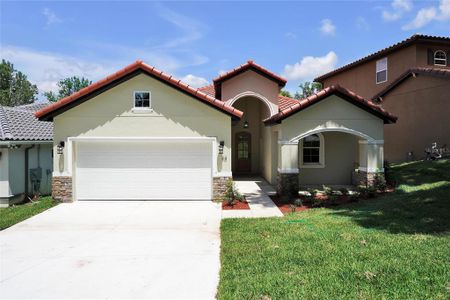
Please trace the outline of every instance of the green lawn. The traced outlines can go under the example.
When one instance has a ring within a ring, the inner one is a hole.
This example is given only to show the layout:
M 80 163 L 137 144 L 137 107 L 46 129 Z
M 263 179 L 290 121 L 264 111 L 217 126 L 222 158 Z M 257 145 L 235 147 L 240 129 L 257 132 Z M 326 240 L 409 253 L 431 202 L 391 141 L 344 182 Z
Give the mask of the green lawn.
M 56 205 L 58 202 L 53 201 L 51 197 L 42 197 L 40 200 L 35 202 L 17 205 L 5 208 L 0 208 L 0 230 L 2 230 L 33 216 L 42 212 Z
M 220 283 L 218 293 L 219 299 L 368 299 L 450 299 L 450 159 L 434 162 L 415 162 L 393 166 L 393 173 L 399 185 L 396 192 L 373 199 L 329 209 L 322 208 L 291 214 L 282 218 L 250 219 L 227 219 L 222 221 L 221 230 L 222 242 Z

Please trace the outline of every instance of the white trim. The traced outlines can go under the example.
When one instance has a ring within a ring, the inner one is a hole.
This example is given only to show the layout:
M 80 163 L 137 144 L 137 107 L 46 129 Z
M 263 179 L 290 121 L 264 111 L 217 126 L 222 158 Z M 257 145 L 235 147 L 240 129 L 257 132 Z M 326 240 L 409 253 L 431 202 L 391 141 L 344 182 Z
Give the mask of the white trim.
M 297 174 L 299 173 L 299 169 L 297 168 L 292 168 L 284 169 L 278 168 L 278 173 L 285 174 Z
M 303 133 L 291 139 L 290 142 L 297 142 L 303 138 L 312 134 L 315 134 L 323 132 L 332 132 L 334 131 L 347 133 L 355 135 L 365 139 L 371 142 L 376 140 L 367 135 L 355 130 L 346 128 L 344 127 L 337 127 L 335 128 L 324 128 L 314 129 Z
M 361 144 L 384 144 L 384 140 L 374 140 L 370 141 L 366 140 L 359 140 L 358 143 Z
M 199 141 L 205 141 L 209 140 L 212 141 L 216 140 L 216 137 L 205 137 L 201 136 L 197 137 L 113 137 L 91 136 L 82 136 L 80 137 L 67 137 L 68 141 L 90 141 L 101 140 L 120 141 L 124 141 L 124 142 L 132 140 L 144 141 L 148 140 L 149 141 L 156 141 L 160 140 L 161 141 L 172 140 L 177 141 L 181 140 L 192 141 L 198 140 Z
M 65 172 L 53 171 L 52 174 L 53 177 L 70 177 L 73 175 L 68 172 Z
M 278 143 L 280 145 L 297 145 L 298 143 L 298 141 L 291 141 L 283 140 L 279 140 Z
M 306 168 L 304 169 L 313 168 L 325 168 L 325 144 L 324 137 L 322 133 L 314 133 L 319 136 L 320 141 L 319 154 L 319 163 L 304 163 L 303 160 L 303 143 L 304 139 L 301 139 L 298 144 L 299 150 L 299 164 L 300 168 Z
M 145 90 L 137 90 L 133 91 L 133 103 L 132 107 L 133 107 L 132 111 L 135 112 L 134 110 L 138 111 L 142 113 L 143 110 L 148 111 L 152 110 L 152 96 L 151 91 Z M 147 107 L 136 107 L 135 105 L 136 97 L 136 93 L 149 93 L 149 106 Z
M 388 81 L 388 59 L 389 58 L 385 57 L 384 58 L 378 59 L 375 64 L 376 70 L 375 78 L 376 84 L 380 84 Z M 377 65 L 378 61 L 384 60 L 385 59 L 386 59 L 386 68 L 381 70 L 377 70 Z M 386 71 L 386 79 L 383 81 L 379 81 L 378 83 L 377 78 L 377 74 L 380 72 L 384 72 L 382 71 Z
M 375 173 L 384 172 L 384 168 L 379 169 L 377 168 L 373 168 L 361 167 L 361 166 L 357 169 L 360 171 L 371 173 Z
M 265 97 L 257 93 L 250 91 L 245 91 L 247 92 L 243 92 L 235 96 L 230 100 L 226 101 L 226 102 L 229 106 L 233 106 L 234 103 L 238 100 L 243 97 L 249 97 L 249 96 L 257 98 L 264 102 L 267 106 L 269 110 L 270 114 L 269 118 L 277 113 L 276 108 L 275 110 L 275 105 L 272 103 Z

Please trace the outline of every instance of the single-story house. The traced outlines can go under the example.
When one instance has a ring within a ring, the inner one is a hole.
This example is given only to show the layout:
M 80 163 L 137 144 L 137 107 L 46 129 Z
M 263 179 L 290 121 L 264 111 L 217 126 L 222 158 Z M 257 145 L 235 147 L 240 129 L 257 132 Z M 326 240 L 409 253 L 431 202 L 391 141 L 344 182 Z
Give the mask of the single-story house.
M 53 126 L 52 122 L 48 122 L 40 121 L 35 117 L 34 113 L 48 105 L 48 103 L 35 103 L 31 104 L 13 107 L 0 106 L 0 208 L 23 201 L 27 195 L 50 195 L 51 189 L 53 154 Z
M 41 121 L 54 121 L 54 152 L 53 197 L 67 201 L 79 200 L 174 199 L 208 199 L 221 197 L 227 181 L 238 175 L 259 175 L 277 187 L 280 194 L 297 189 L 300 184 L 349 184 L 353 181 L 368 181 L 378 172 L 383 172 L 383 125 L 395 122 L 395 117 L 373 103 L 340 86 L 332 86 L 300 101 L 279 95 L 280 89 L 285 86 L 286 80 L 252 61 L 246 63 L 214 79 L 212 85 L 196 89 L 139 60 L 123 69 L 37 112 L 36 115 Z

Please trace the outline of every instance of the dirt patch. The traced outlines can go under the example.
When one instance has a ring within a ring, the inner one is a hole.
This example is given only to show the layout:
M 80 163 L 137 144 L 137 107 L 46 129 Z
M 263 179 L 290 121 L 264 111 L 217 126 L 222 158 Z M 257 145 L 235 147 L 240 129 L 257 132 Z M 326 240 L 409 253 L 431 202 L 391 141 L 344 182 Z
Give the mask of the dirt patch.
M 222 202 L 222 209 L 225 210 L 241 210 L 250 209 L 249 205 L 247 202 L 237 201 L 232 205 L 228 205 L 226 202 Z

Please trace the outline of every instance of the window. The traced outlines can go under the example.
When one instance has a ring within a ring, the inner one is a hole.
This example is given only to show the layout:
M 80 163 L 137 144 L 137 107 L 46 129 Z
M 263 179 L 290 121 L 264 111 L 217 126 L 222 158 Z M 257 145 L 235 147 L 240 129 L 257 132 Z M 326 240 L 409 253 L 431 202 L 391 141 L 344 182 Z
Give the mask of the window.
M 134 94 L 134 108 L 139 109 L 150 109 L 151 99 L 151 93 L 148 91 L 135 91 Z
M 324 139 L 322 133 L 313 134 L 302 139 L 300 145 L 300 159 L 299 157 L 300 163 L 300 167 L 305 168 L 321 168 L 325 167 L 324 162 Z
M 447 60 L 445 52 L 441 50 L 437 50 L 434 54 L 434 65 L 445 66 L 446 66 L 447 63 L 446 58 Z
M 238 145 L 237 149 L 238 159 L 249 159 L 249 136 L 246 134 L 242 134 L 238 136 L 239 142 L 238 140 Z
M 376 63 L 376 82 L 377 84 L 382 83 L 387 81 L 387 62 L 388 64 L 387 58 L 385 58 L 378 60 Z

